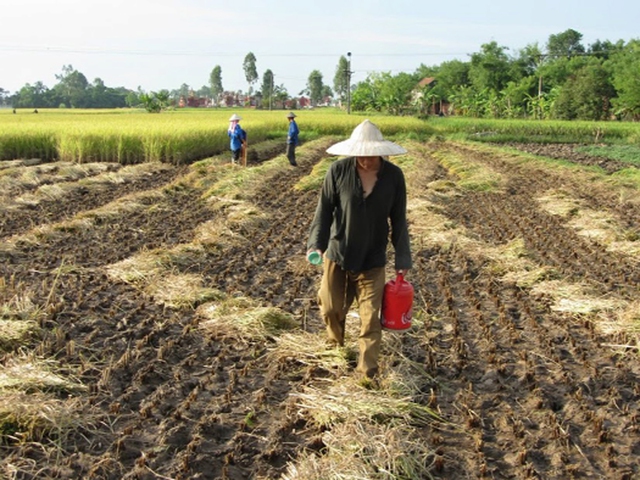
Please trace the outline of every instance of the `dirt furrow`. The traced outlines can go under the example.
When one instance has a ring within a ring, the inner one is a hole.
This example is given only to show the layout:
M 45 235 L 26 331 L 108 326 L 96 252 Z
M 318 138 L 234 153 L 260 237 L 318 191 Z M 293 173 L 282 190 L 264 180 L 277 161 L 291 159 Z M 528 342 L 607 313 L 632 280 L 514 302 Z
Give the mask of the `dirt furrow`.
M 185 172 L 184 168 L 172 168 L 170 169 L 139 177 L 134 181 L 129 181 L 122 183 L 110 183 L 90 185 L 75 188 L 69 192 L 60 200 L 48 200 L 44 198 L 38 203 L 34 205 L 28 205 L 4 211 L 0 223 L 0 238 L 23 233 L 35 227 L 44 225 L 71 218 L 78 213 L 96 208 L 107 204 L 118 198 L 134 192 L 158 188 L 170 182 Z
M 97 419 L 92 429 L 76 431 L 62 452 L 30 444 L 3 450 L 6 462 L 21 466 L 38 465 L 39 473 L 21 478 L 151 479 L 216 479 L 279 478 L 288 462 L 305 450 L 318 451 L 320 432 L 290 411 L 290 396 L 319 374 L 296 364 L 295 358 L 272 365 L 265 361 L 270 339 L 258 342 L 239 337 L 232 329 L 206 329 L 192 308 L 165 305 L 132 285 L 112 281 L 103 268 L 145 250 L 193 242 L 195 228 L 209 220 L 224 220 L 225 208 L 212 212 L 195 190 L 177 185 L 158 197 L 139 200 L 140 207 L 111 216 L 93 217 L 87 228 L 62 229 L 34 244 L 25 240 L 5 252 L 0 267 L 6 290 L 31 298 L 42 308 L 42 338 L 30 347 L 42 357 L 53 358 L 90 388 L 82 412 Z M 504 280 L 485 258 L 465 250 L 464 242 L 441 246 L 413 237 L 415 266 L 408 276 L 416 291 L 416 308 L 425 311 L 424 329 L 417 335 L 400 335 L 404 354 L 431 375 L 415 380 L 424 383 L 414 400 L 436 410 L 443 417 L 424 432 L 433 445 L 432 468 L 434 478 L 633 478 L 640 470 L 637 459 L 640 454 L 640 369 L 636 355 L 607 347 L 620 339 L 603 334 L 591 317 L 553 311 L 549 298 Z M 307 331 L 321 329 L 314 297 L 321 271 L 304 261 L 305 243 L 318 192 L 297 192 L 292 187 L 322 158 L 324 146 L 301 157 L 300 168 L 285 167 L 255 191 L 243 193 L 243 199 L 268 214 L 268 223 L 229 226 L 233 239 L 172 264 L 171 274 L 199 274 L 205 286 L 290 312 Z M 455 186 L 455 179 L 430 155 L 431 143 L 418 153 L 408 183 L 411 200 L 427 200 L 452 225 L 462 225 L 478 244 L 497 246 L 522 237 L 531 263 L 553 269 L 568 280 L 589 282 L 594 291 L 631 302 L 639 274 L 627 260 L 580 238 L 559 220 L 538 208 L 530 199 L 562 183 L 552 175 L 529 180 L 518 168 L 488 153 L 482 158 L 508 179 L 508 194 L 456 191 L 456 196 L 432 195 L 428 185 L 436 179 Z M 562 187 L 579 196 L 587 195 L 586 188 L 568 182 Z
M 263 188 L 257 190 L 248 200 L 270 214 L 267 227 L 248 232 L 244 231 L 242 235 L 250 241 L 227 247 L 195 265 L 182 265 L 180 269 L 202 275 L 208 285 L 212 285 L 232 295 L 244 295 L 267 305 L 277 306 L 299 317 L 303 316 L 315 302 L 316 290 L 320 270 L 308 264 L 305 259 L 306 239 L 317 201 L 317 191 L 299 192 L 294 190 L 293 185 L 302 176 L 308 174 L 314 162 L 319 160 L 322 151 L 318 150 L 309 161 L 302 162 L 298 168 L 290 168 L 265 182 Z
M 91 221 L 90 228 L 82 225 L 59 229 L 52 235 L 40 239 L 37 243 L 18 239 L 16 246 L 6 253 L 9 261 L 3 262 L 0 273 L 7 278 L 35 271 L 50 271 L 63 265 L 75 268 L 93 268 L 117 262 L 145 249 L 151 249 L 163 246 L 169 246 L 191 241 L 193 237 L 193 230 L 202 223 L 212 218 L 214 214 L 208 210 L 200 197 L 200 192 L 188 189 L 172 189 L 166 192 L 167 198 L 158 203 L 156 198 L 138 200 L 142 207 L 110 217 L 97 217 Z
M 477 234 L 480 239 L 489 244 L 504 244 L 523 237 L 527 251 L 540 263 L 555 268 L 564 276 L 576 281 L 587 279 L 591 280 L 596 288 L 604 293 L 614 291 L 618 294 L 633 298 L 637 293 L 637 286 L 640 282 L 640 272 L 634 262 L 622 255 L 595 248 L 592 244 L 565 226 L 554 216 L 541 211 L 532 204 L 528 197 L 495 193 L 471 193 L 451 203 L 448 207 L 449 215 L 463 224 L 469 231 Z
M 118 403 L 125 404 L 134 418 L 129 429 L 125 428 L 96 466 L 124 445 L 131 444 L 131 451 L 158 452 L 140 462 L 140 458 L 117 457 L 119 464 L 129 472 L 123 478 L 144 475 L 146 469 L 179 478 L 189 478 L 197 471 L 200 478 L 251 478 L 256 475 L 275 479 L 286 462 L 306 440 L 294 431 L 304 425 L 293 424 L 283 412 L 288 393 L 300 379 L 291 379 L 276 366 L 263 364 L 264 345 L 252 345 L 232 338 L 190 334 L 184 342 L 177 340 L 173 333 L 170 347 L 162 348 L 162 359 L 153 350 L 153 339 L 148 340 L 152 350 L 144 355 L 136 355 L 131 369 L 138 372 L 135 378 L 125 382 L 138 394 L 129 398 L 125 390 Z M 185 266 L 192 273 L 225 272 L 220 277 L 210 276 L 209 283 L 230 294 L 235 292 L 295 311 L 292 294 L 288 293 L 295 281 L 277 281 L 290 254 L 286 245 L 300 242 L 300 228 L 305 227 L 304 215 L 292 222 L 292 214 L 299 200 L 290 193 L 293 182 L 306 171 L 303 167 L 277 177 L 258 197 L 268 203 L 267 197 L 277 195 L 280 210 L 271 235 L 262 237 L 259 244 L 265 246 L 257 256 L 254 252 L 256 245 L 232 252 L 220 252 L 197 265 Z M 180 321 L 184 331 L 196 332 L 196 327 L 185 316 Z M 143 381 L 137 377 L 152 369 L 153 381 Z M 151 391 L 143 391 L 138 385 L 153 384 Z M 261 259 L 246 269 L 247 261 L 252 258 Z M 272 293 L 271 301 L 264 299 L 270 288 Z M 266 246 L 277 247 L 267 251 Z
M 95 177 L 105 172 L 116 172 L 124 167 L 121 163 L 113 162 L 102 162 L 86 164 L 81 164 L 74 162 L 43 162 L 39 159 L 34 159 L 30 161 L 13 160 L 0 162 L 0 181 L 4 187 L 2 193 L 5 199 L 10 199 L 34 191 L 43 186 L 75 181 Z
M 640 215 L 640 202 L 623 200 L 615 189 L 605 189 L 597 186 L 583 178 L 574 178 L 568 171 L 564 175 L 552 169 L 544 169 L 527 164 L 523 166 L 518 163 L 501 158 L 500 154 L 483 153 L 458 145 L 444 147 L 453 150 L 464 156 L 477 160 L 507 175 L 508 181 L 508 192 L 526 198 L 532 203 L 535 198 L 550 190 L 563 191 L 569 191 L 578 198 L 585 202 L 585 205 L 595 211 L 608 211 L 614 213 L 620 220 L 624 228 L 637 232 Z M 570 150 L 564 150 L 561 145 L 544 147 L 550 149 L 557 148 L 564 153 L 550 156 L 580 163 L 580 154 L 576 157 L 571 155 Z M 627 169 L 632 167 L 626 164 Z
M 274 431 L 263 430 L 268 440 L 256 442 L 257 433 L 246 434 L 247 397 L 256 396 L 255 415 L 269 417 L 286 395 L 290 384 L 275 377 L 265 381 L 266 369 L 257 363 L 264 347 L 247 349 L 226 338 L 203 336 L 189 311 L 164 308 L 132 287 L 112 283 L 99 269 L 143 250 L 192 241 L 194 228 L 212 217 L 194 190 L 172 189 L 160 204 L 97 222 L 90 229 L 61 233 L 38 244 L 17 243 L 1 271 L 32 298 L 50 302 L 42 327 L 59 333 L 46 336 L 35 349 L 42 355 L 52 356 L 69 365 L 80 365 L 78 375 L 94 392 L 87 410 L 101 409 L 110 420 L 104 420 L 104 425 L 118 425 L 99 433 L 101 447 L 78 436 L 75 447 L 83 458 L 82 462 L 68 461 L 76 476 L 87 478 L 128 478 L 148 475 L 155 468 L 179 478 L 190 478 L 192 470 L 209 472 L 205 478 L 214 478 L 224 471 L 228 478 L 247 478 L 253 472 L 282 468 L 297 443 L 292 427 L 278 421 L 265 421 Z M 201 469 L 216 454 L 228 459 L 212 468 Z M 229 432 L 215 441 L 199 432 L 208 429 L 214 433 Z M 73 266 L 70 272 L 51 272 L 62 265 Z M 47 464 L 42 454 L 32 453 L 39 463 Z M 58 467 L 52 467 L 40 473 L 54 475 Z M 289 437 L 288 446 L 280 445 L 278 438 Z M 19 450 L 16 458 L 26 453 Z
M 553 312 L 547 300 L 494 276 L 484 263 L 467 255 L 463 248 L 418 250 L 411 281 L 424 299 L 430 315 L 424 336 L 425 365 L 433 376 L 429 405 L 436 407 L 447 423 L 434 424 L 432 438 L 437 447 L 436 478 L 564 478 L 580 476 L 592 478 L 628 478 L 638 467 L 633 458 L 640 447 L 640 442 L 625 433 L 638 430 L 637 410 L 640 405 L 640 371 L 636 363 L 625 365 L 623 354 L 610 352 L 604 345 L 614 340 L 595 330 L 593 323 Z M 630 297 L 633 292 L 635 276 L 621 286 L 612 280 L 626 273 L 627 266 L 616 268 L 624 259 L 608 258 L 607 269 L 600 271 L 602 264 L 585 256 L 591 250 L 557 221 L 527 207 L 518 195 L 472 194 L 467 192 L 448 203 L 447 197 L 431 197 L 455 223 L 459 222 L 489 245 L 503 244 L 524 235 L 526 245 L 545 253 L 536 258 L 543 263 L 549 263 L 579 281 L 586 273 L 607 291 Z M 562 263 L 563 252 L 573 252 L 585 263 L 583 272 L 577 268 L 582 263 Z M 413 183 L 427 183 L 430 179 L 414 179 Z M 564 239 L 556 242 L 547 239 Z

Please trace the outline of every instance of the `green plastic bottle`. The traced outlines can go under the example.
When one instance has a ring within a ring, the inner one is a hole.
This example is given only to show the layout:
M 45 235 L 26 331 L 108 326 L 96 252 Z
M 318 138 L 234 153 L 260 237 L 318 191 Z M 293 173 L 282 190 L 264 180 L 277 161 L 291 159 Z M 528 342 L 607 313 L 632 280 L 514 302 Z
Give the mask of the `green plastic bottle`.
M 315 250 L 310 252 L 307 255 L 307 259 L 310 263 L 314 265 L 318 265 L 322 264 L 322 254 L 318 251 Z

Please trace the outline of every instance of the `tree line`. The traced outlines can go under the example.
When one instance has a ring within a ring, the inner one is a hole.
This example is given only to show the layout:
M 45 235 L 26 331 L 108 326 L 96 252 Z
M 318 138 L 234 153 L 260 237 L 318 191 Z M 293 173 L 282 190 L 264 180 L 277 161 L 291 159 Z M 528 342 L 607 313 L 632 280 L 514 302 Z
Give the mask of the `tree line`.
M 27 83 L 18 91 L 13 94 L 0 87 L 0 105 L 9 106 L 16 108 L 111 108 L 144 107 L 151 111 L 159 111 L 172 104 L 176 104 L 182 95 L 186 99 L 189 95 L 210 96 L 210 87 L 204 86 L 194 92 L 186 83 L 176 90 L 161 90 L 157 92 L 146 92 L 140 87 L 134 90 L 123 87 L 114 88 L 106 86 L 102 79 L 96 78 L 93 82 L 89 82 L 85 75 L 70 65 L 63 65 L 61 74 L 55 74 L 57 83 L 50 89 L 39 80 L 33 84 Z
M 332 88 L 325 83 L 321 71 L 313 70 L 309 75 L 306 88 L 297 95 L 308 95 L 312 105 L 337 104 L 358 111 L 377 111 L 392 114 L 452 114 L 472 117 L 603 120 L 614 119 L 639 120 L 640 114 L 640 40 L 598 41 L 585 47 L 582 42 L 582 34 L 572 29 L 551 35 L 543 48 L 538 43 L 530 44 L 510 56 L 507 48 L 494 41 L 485 44 L 466 61 L 454 60 L 431 66 L 421 65 L 412 73 L 376 72 L 352 86 L 349 60 L 341 55 L 336 67 Z M 154 92 L 107 87 L 98 77 L 91 84 L 83 74 L 69 65 L 64 66 L 55 86 L 50 89 L 40 82 L 26 85 L 12 96 L 0 87 L 0 103 L 18 108 L 114 108 L 143 106 L 150 111 L 159 111 L 183 98 L 198 97 L 210 99 L 212 105 L 225 105 L 230 94 L 260 108 L 284 108 L 285 103 L 292 98 L 283 84 L 276 85 L 272 69 L 265 69 L 260 86 L 255 54 L 248 52 L 242 66 L 248 86 L 247 91 L 226 92 L 222 84 L 222 68 L 217 64 L 211 71 L 207 84 L 196 90 L 184 83 L 179 89 Z
M 371 110 L 399 114 L 404 112 L 452 114 L 483 118 L 522 118 L 580 120 L 640 120 L 640 40 L 634 39 L 627 42 L 597 41 L 587 47 L 582 44 L 582 34 L 572 29 L 550 35 L 544 49 L 537 44 L 530 44 L 513 55 L 508 55 L 507 48 L 494 41 L 482 45 L 480 51 L 472 54 L 468 61 L 452 60 L 433 66 L 422 65 L 412 74 L 374 73 L 354 87 L 352 96 L 354 110 Z M 416 85 L 424 78 L 431 80 L 416 91 Z
M 124 87 L 112 88 L 107 86 L 100 78 L 96 78 L 93 83 L 89 83 L 86 77 L 70 65 L 65 65 L 62 69 L 62 73 L 55 76 L 58 82 L 53 88 L 48 88 L 42 81 L 38 81 L 33 84 L 26 83 L 19 91 L 12 95 L 0 87 L 0 104 L 20 108 L 57 108 L 61 107 L 76 108 L 119 108 L 128 106 L 128 97 L 132 92 Z

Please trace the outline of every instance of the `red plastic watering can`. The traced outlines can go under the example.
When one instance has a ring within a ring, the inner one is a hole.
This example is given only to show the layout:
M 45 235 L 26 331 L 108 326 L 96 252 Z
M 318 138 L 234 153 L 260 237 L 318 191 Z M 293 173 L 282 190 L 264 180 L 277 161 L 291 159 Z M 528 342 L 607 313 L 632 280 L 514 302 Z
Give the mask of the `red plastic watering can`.
M 411 327 L 412 309 L 414 290 L 413 286 L 405 280 L 403 274 L 398 274 L 396 278 L 389 281 L 385 284 L 382 306 L 382 313 L 381 318 L 382 326 L 387 329 L 398 330 L 404 330 Z

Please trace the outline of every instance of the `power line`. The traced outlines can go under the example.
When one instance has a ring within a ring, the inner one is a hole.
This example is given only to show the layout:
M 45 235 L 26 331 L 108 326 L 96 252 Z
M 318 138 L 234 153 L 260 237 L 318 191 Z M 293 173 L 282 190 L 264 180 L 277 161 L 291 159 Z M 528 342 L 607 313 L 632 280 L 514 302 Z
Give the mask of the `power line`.
M 98 54 L 167 56 L 197 56 L 244 57 L 246 53 L 231 52 L 185 51 L 150 50 L 136 50 L 100 47 L 87 47 L 83 48 L 55 45 L 51 46 L 41 45 L 22 45 L 0 44 L 0 50 L 21 52 L 68 53 Z M 413 57 L 436 56 L 460 56 L 477 54 L 482 52 L 431 52 L 391 53 L 357 53 L 356 57 Z M 266 57 L 339 57 L 345 55 L 341 53 L 326 53 L 291 52 L 287 53 L 259 53 L 255 56 Z M 550 57 L 575 56 L 587 56 L 608 54 L 612 51 L 599 51 L 575 52 L 568 53 L 533 53 L 529 55 L 545 58 Z
M 92 47 L 82 48 L 61 46 L 13 45 L 0 45 L 0 50 L 6 51 L 25 52 L 62 53 L 96 54 L 105 55 L 180 56 L 206 56 L 229 57 L 244 57 L 246 53 L 212 52 L 176 51 L 135 50 L 119 49 L 115 49 L 100 47 Z M 468 55 L 467 53 L 435 52 L 417 52 L 415 53 L 358 53 L 357 57 L 402 57 Z M 255 56 L 266 57 L 305 57 L 309 58 L 322 57 L 339 57 L 343 55 L 342 53 L 259 53 Z

